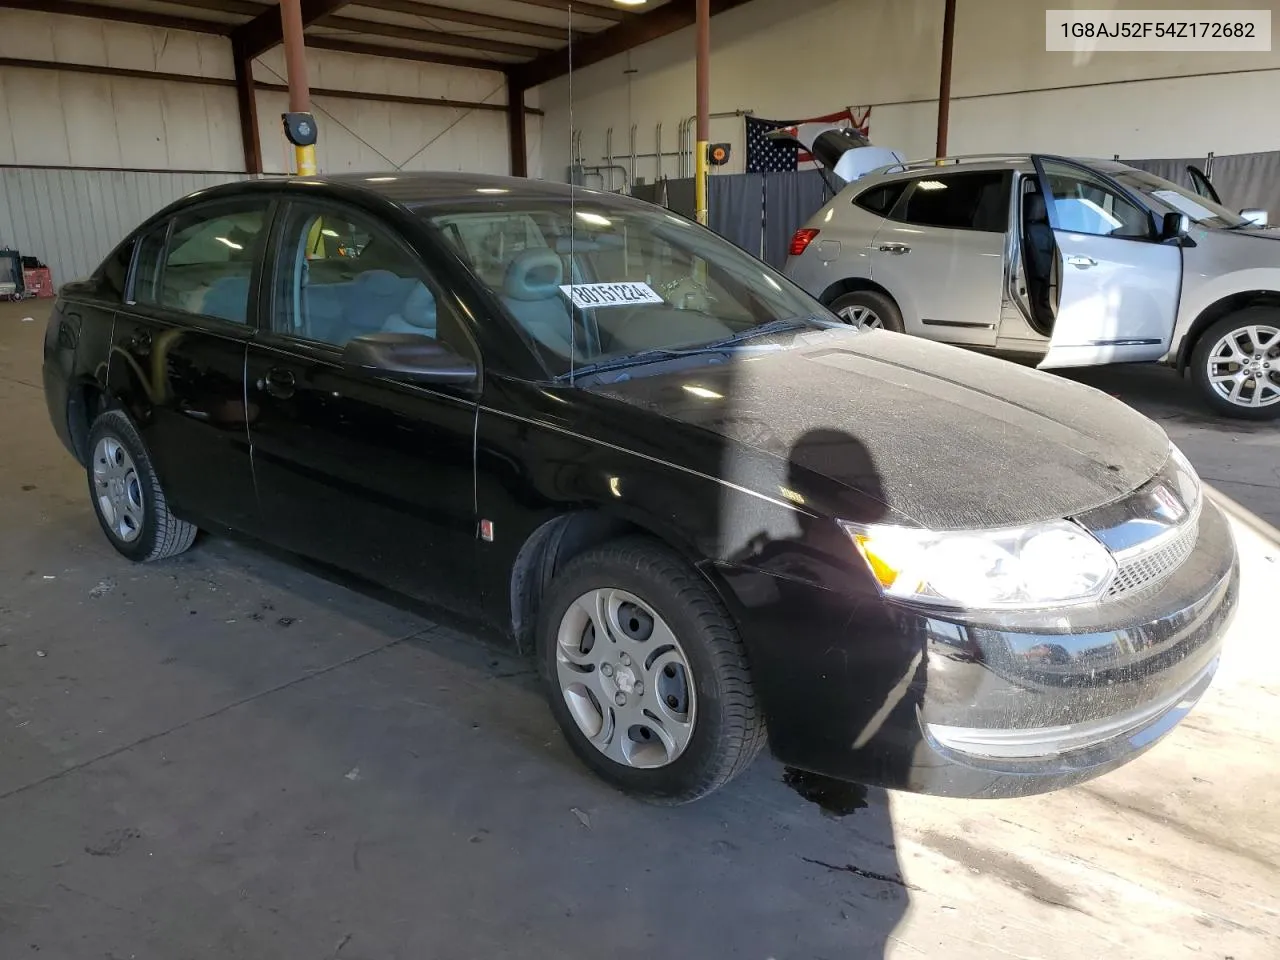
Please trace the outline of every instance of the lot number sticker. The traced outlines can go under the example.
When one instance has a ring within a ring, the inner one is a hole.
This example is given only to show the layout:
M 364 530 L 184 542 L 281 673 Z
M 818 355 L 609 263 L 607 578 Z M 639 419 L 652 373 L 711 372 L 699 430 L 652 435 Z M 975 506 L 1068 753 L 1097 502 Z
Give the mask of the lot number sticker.
M 639 282 L 620 282 L 618 283 L 604 283 L 563 285 L 559 288 L 577 307 L 585 309 L 604 307 L 643 304 L 660 304 L 665 302 L 661 296 L 645 283 Z

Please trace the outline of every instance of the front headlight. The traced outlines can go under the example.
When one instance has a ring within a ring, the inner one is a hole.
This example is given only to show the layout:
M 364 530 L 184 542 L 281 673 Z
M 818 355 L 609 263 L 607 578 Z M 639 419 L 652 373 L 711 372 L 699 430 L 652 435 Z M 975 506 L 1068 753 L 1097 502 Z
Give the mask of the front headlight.
M 941 606 L 966 609 L 1031 608 L 1096 601 L 1102 596 L 1116 571 L 1115 560 L 1103 544 L 1070 521 L 1058 521 L 1023 528 L 983 531 L 938 532 L 887 525 L 858 525 L 842 523 L 886 596 Z
M 1187 509 L 1193 511 L 1199 507 L 1203 491 L 1202 482 L 1196 470 L 1189 460 L 1176 444 L 1170 442 L 1170 457 L 1175 466 L 1175 470 L 1180 493 Z

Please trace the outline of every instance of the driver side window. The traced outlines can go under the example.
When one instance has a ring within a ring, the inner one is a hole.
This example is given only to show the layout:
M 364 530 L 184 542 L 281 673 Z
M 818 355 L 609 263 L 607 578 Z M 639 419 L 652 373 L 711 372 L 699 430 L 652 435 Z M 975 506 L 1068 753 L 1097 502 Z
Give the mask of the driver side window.
M 273 327 L 278 334 L 340 347 L 356 337 L 381 332 L 438 336 L 438 295 L 417 258 L 385 230 L 348 211 L 319 204 L 297 203 L 288 208 L 280 238 L 274 295 Z
M 1104 180 L 1079 168 L 1052 162 L 1044 162 L 1044 169 L 1050 188 L 1057 229 L 1083 234 L 1136 239 L 1152 238 L 1152 221 L 1148 212 L 1129 201 Z

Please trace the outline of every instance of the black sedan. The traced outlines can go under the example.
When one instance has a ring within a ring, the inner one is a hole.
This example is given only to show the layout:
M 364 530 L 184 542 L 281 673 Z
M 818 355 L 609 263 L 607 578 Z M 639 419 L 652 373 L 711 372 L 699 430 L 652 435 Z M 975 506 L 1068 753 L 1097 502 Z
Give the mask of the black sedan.
M 531 181 L 457 174 L 263 180 L 201 190 L 158 213 L 129 236 L 88 280 L 63 287 L 45 337 L 44 385 L 55 431 L 86 470 L 91 500 L 105 534 L 125 558 L 155 561 L 190 548 L 200 528 L 245 533 L 465 615 L 539 660 L 553 711 L 577 755 L 606 780 L 644 799 L 674 803 L 704 796 L 742 772 L 766 742 L 784 763 L 826 775 L 916 791 L 990 798 L 1038 792 L 1090 778 L 1135 757 L 1183 717 L 1209 685 L 1238 595 L 1238 559 L 1226 521 L 1160 427 L 1104 394 L 1027 369 L 914 338 L 848 328 L 777 273 L 708 231 L 664 210 L 621 197 Z

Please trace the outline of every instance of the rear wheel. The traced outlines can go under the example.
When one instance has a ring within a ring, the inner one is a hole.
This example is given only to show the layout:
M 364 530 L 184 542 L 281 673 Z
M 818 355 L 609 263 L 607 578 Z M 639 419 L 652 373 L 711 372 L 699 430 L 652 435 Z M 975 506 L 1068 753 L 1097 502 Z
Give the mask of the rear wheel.
M 639 799 L 676 805 L 703 797 L 729 782 L 750 764 L 764 744 L 764 725 L 755 701 L 746 653 L 731 620 L 702 576 L 661 545 L 645 539 L 629 539 L 593 549 L 571 561 L 552 583 L 540 614 L 538 640 L 552 710 L 576 756 L 606 781 Z
M 1192 356 L 1192 377 L 1206 402 L 1219 413 L 1236 418 L 1262 420 L 1280 418 L 1280 310 L 1264 307 L 1253 307 L 1235 313 L 1213 324 L 1198 340 Z
M 175 517 L 171 512 L 144 445 L 132 423 L 122 411 L 112 410 L 99 415 L 91 428 L 89 438 L 88 484 L 95 513 L 112 546 L 128 559 L 143 562 L 166 558 L 183 552 L 191 546 L 197 533 L 196 527 Z
M 903 333 L 904 327 L 900 311 L 893 299 L 882 293 L 870 289 L 843 294 L 830 304 L 830 309 L 849 325 L 863 329 L 881 329 Z

